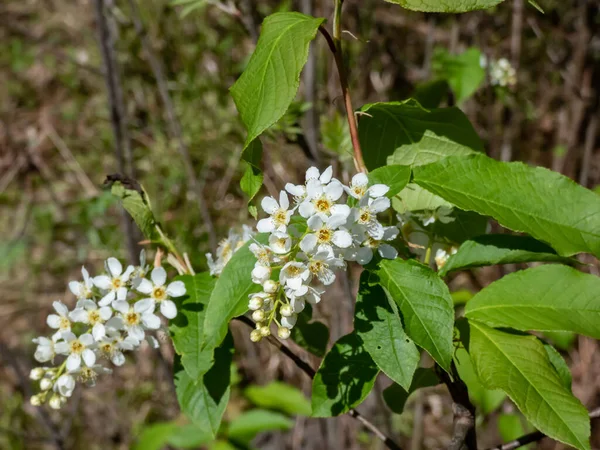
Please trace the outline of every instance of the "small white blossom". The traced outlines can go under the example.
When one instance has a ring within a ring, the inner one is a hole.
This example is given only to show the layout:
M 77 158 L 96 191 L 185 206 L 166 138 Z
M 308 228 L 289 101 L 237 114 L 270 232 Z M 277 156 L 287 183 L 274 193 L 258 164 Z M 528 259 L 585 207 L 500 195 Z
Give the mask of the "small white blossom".
M 175 281 L 165 286 L 167 274 L 164 268 L 160 267 L 155 267 L 151 273 L 151 281 L 147 279 L 141 279 L 135 288 L 139 292 L 148 295 L 151 300 L 160 305 L 161 314 L 168 319 L 173 319 L 177 314 L 177 307 L 170 297 L 180 297 L 186 294 L 185 284 L 181 281 Z
M 270 217 L 265 219 L 261 219 L 257 225 L 258 232 L 269 232 L 277 231 L 286 232 L 293 210 L 289 210 L 289 200 L 285 191 L 280 191 L 279 203 L 272 197 L 267 197 L 263 198 L 261 205 L 263 209 Z
M 257 262 L 254 268 L 251 273 L 252 282 L 256 284 L 262 284 L 270 278 L 272 272 L 270 267 L 261 265 Z
M 348 217 L 341 214 L 335 214 L 323 220 L 322 216 L 318 215 L 312 216 L 307 222 L 308 227 L 312 232 L 305 235 L 300 244 L 302 251 L 306 253 L 314 252 L 317 248 L 320 251 L 333 251 L 332 245 L 342 248 L 348 248 L 352 243 L 352 237 L 346 229 L 337 229 L 346 223 Z
M 377 214 L 387 210 L 390 206 L 391 203 L 388 197 L 380 197 L 373 199 L 366 196 L 360 200 L 358 209 L 353 208 L 352 218 L 355 222 L 365 228 L 366 231 L 369 236 L 376 240 L 381 240 L 383 237 L 383 226 L 377 219 Z
M 54 358 L 56 353 L 55 350 L 55 342 L 52 340 L 44 337 L 33 338 L 33 342 L 37 344 L 37 347 L 34 354 L 34 358 L 39 362 L 43 362 L 52 361 Z
M 323 248 L 313 255 L 311 256 L 305 256 L 307 262 L 307 266 L 311 274 L 317 277 L 318 280 L 325 285 L 331 285 L 335 280 L 335 270 L 345 268 L 345 264 L 343 260 L 334 256 L 334 254 L 332 250 L 328 248 Z
M 272 251 L 277 254 L 287 254 L 291 249 L 292 244 L 292 240 L 289 234 L 282 232 L 274 231 L 269 237 L 269 246 Z
M 62 374 L 57 380 L 54 386 L 55 391 L 59 393 L 62 397 L 71 397 L 76 384 L 75 380 L 72 375 L 68 374 Z
M 66 367 L 68 371 L 73 371 L 80 367 L 82 360 L 88 367 L 93 365 L 96 360 L 96 356 L 93 350 L 95 343 L 93 336 L 87 332 L 77 337 L 73 332 L 67 332 L 62 334 L 65 340 L 66 341 L 57 343 L 55 346 L 57 353 L 67 355 Z
M 126 285 L 135 269 L 132 265 L 128 266 L 124 271 L 120 262 L 116 258 L 112 257 L 106 261 L 106 271 L 108 275 L 101 275 L 93 278 L 93 283 L 99 288 L 109 292 L 99 301 L 99 306 L 107 306 L 115 300 L 117 296 L 117 292 L 120 290 L 126 289 Z
M 95 340 L 101 339 L 105 336 L 106 332 L 104 324 L 112 315 L 112 310 L 109 306 L 99 307 L 91 300 L 87 299 L 80 302 L 78 307 L 68 314 L 72 321 L 92 325 L 92 334 Z
M 82 300 L 91 298 L 93 294 L 92 291 L 94 285 L 93 281 L 85 267 L 82 267 L 81 271 L 83 278 L 83 282 L 77 281 L 71 281 L 68 285 L 71 292 L 75 295 L 78 300 Z
M 57 314 L 50 314 L 47 318 L 46 322 L 49 327 L 58 330 L 53 337 L 53 340 L 56 341 L 60 338 L 62 334 L 71 330 L 71 322 L 68 316 L 69 312 L 67 307 L 63 303 L 59 301 L 53 301 L 53 307 Z
M 350 209 L 347 205 L 335 203 L 344 193 L 343 185 L 337 180 L 333 180 L 329 184 L 323 185 L 320 181 L 312 180 L 307 183 L 307 197 L 299 206 L 299 212 L 302 217 L 309 218 L 316 214 L 322 214 L 326 215 L 337 214 L 344 214 L 348 215 Z
M 289 287 L 293 289 L 299 289 L 301 285 L 305 284 L 309 279 L 311 275 L 306 265 L 300 262 L 290 261 L 284 265 L 280 273 L 280 283 Z
M 154 302 L 150 299 L 145 299 L 136 302 L 133 306 L 124 301 L 116 301 L 113 305 L 114 309 L 120 313 L 119 316 L 122 322 L 123 328 L 127 331 L 129 336 L 139 341 L 143 341 L 145 334 L 144 329 L 153 330 L 160 328 L 160 318 L 153 313 L 154 309 Z

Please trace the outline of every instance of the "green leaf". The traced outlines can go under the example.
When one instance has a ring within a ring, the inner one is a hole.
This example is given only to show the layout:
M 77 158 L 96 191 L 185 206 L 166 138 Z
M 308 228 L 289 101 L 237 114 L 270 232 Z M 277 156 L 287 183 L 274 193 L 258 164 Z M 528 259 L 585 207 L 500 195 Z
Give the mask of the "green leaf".
M 564 176 L 541 167 L 534 168 L 519 162 L 506 163 L 497 161 L 482 155 L 472 155 L 465 157 L 450 157 L 431 164 L 413 169 L 415 182 L 429 191 L 465 210 L 471 210 L 494 217 L 501 225 L 516 231 L 527 232 L 537 239 L 550 243 L 561 256 L 569 256 L 579 252 L 590 252 L 600 256 L 600 197 Z
M 544 347 L 547 353 L 550 362 L 556 371 L 564 387 L 570 391 L 572 387 L 572 376 L 569 368 L 563 357 L 560 354 L 554 347 L 548 344 L 544 344 Z
M 551 341 L 553 345 L 564 351 L 572 349 L 574 343 L 577 337 L 575 333 L 571 332 L 551 331 L 546 331 L 542 334 Z
M 429 268 L 413 260 L 390 260 L 381 261 L 378 273 L 381 285 L 389 296 L 398 306 L 401 314 L 405 332 L 415 343 L 426 350 L 446 371 L 449 367 L 453 351 L 453 334 L 454 312 L 452 300 L 446 284 Z
M 299 314 L 296 324 L 292 330 L 291 339 L 298 345 L 314 355 L 322 358 L 325 354 L 329 340 L 329 329 L 325 324 L 319 321 L 311 321 L 312 313 L 312 308 L 308 303 L 304 310 Z
M 404 332 L 402 323 L 395 304 L 389 301 L 383 289 L 378 285 L 369 286 L 368 280 L 370 275 L 368 271 L 364 271 L 361 276 L 358 295 L 356 299 L 354 325 L 356 334 L 362 339 L 365 348 L 369 353 L 377 365 L 387 376 L 405 389 L 409 389 L 413 375 L 420 361 L 420 353 L 414 343 Z
M 528 0 L 528 3 L 531 5 L 541 13 L 544 14 L 544 12 L 540 5 L 535 1 L 533 0 Z
M 456 254 L 452 255 L 440 271 L 440 275 L 443 276 L 453 271 L 476 267 L 500 264 L 522 263 L 542 261 L 547 262 L 567 262 L 572 260 L 559 256 L 551 247 L 529 236 L 525 236 L 502 234 L 490 234 L 476 237 L 463 243 Z
M 202 429 L 210 433 L 213 438 L 217 433 L 230 396 L 230 369 L 233 352 L 233 340 L 230 333 L 221 346 L 214 350 L 214 366 L 197 381 L 192 379 L 185 370 L 180 370 L 175 373 L 175 383 L 177 396 L 181 409 L 192 422 Z
M 587 411 L 579 401 L 566 389 L 552 366 L 542 343 L 534 336 L 515 335 L 490 328 L 476 321 L 470 321 L 470 353 L 477 373 L 482 383 L 488 388 L 504 390 L 533 425 L 545 434 L 557 440 L 582 450 L 589 450 L 590 423 Z
M 506 398 L 506 393 L 498 389 L 493 390 L 487 389 L 483 386 L 476 374 L 473 365 L 470 355 L 463 347 L 456 349 L 454 359 L 460 379 L 464 381 L 468 389 L 469 397 L 473 404 L 486 415 L 490 414 L 500 407 Z
M 382 393 L 384 401 L 391 411 L 397 414 L 402 414 L 406 402 L 411 394 L 420 388 L 435 386 L 440 383 L 439 379 L 435 373 L 431 368 L 417 368 L 410 386 L 408 390 L 395 383 L 384 389 Z
M 278 410 L 291 415 L 296 414 L 308 416 L 311 414 L 311 406 L 309 401 L 300 390 L 288 384 L 278 381 L 274 381 L 264 386 L 252 385 L 245 390 L 245 396 L 256 405 L 260 407 Z
M 483 150 L 483 145 L 466 116 L 457 107 L 426 110 L 414 98 L 403 102 L 376 103 L 364 105 L 360 110 L 366 114 L 361 115 L 359 123 L 359 139 L 364 152 L 364 157 L 367 168 L 373 170 L 387 164 L 394 164 L 414 166 L 428 163 L 450 155 L 464 155 Z
M 422 107 L 429 109 L 437 108 L 448 94 L 449 87 L 447 81 L 443 79 L 439 79 L 419 84 L 416 87 L 412 97 L 421 104 Z
M 504 442 L 510 442 L 520 437 L 525 434 L 525 430 L 523 426 L 522 420 L 522 416 L 519 414 L 501 414 L 498 418 L 498 428 L 501 437 Z M 531 447 L 528 445 L 520 447 L 525 450 Z
M 426 228 L 435 234 L 435 236 L 442 237 L 454 243 L 460 243 L 485 233 L 488 222 L 488 218 L 471 211 L 464 211 L 457 208 L 454 208 L 450 216 L 454 218 L 450 223 L 444 223 L 438 220 Z
M 438 0 L 385 0 L 389 2 L 397 4 L 407 9 L 415 11 L 428 12 L 455 13 L 461 13 L 476 10 L 487 9 L 497 5 L 504 0 L 446 0 L 442 1 Z
M 260 285 L 254 284 L 251 279 L 251 272 L 254 267 L 256 259 L 249 249 L 249 244 L 254 241 L 249 241 L 234 254 L 223 270 L 216 283 L 210 298 L 204 321 L 204 343 L 203 348 L 213 348 L 219 345 L 227 333 L 229 321 L 234 317 L 244 314 L 247 310 L 249 295 L 260 290 Z M 254 238 L 261 243 L 266 243 L 266 234 L 259 234 Z
M 343 414 L 361 403 L 372 389 L 379 370 L 369 354 L 362 345 L 361 340 L 354 332 L 340 338 L 324 358 L 313 380 L 312 389 L 312 417 L 329 417 Z
M 248 444 L 258 433 L 262 432 L 278 430 L 287 430 L 293 427 L 294 422 L 289 418 L 279 413 L 265 410 L 256 409 L 247 411 L 243 413 L 231 421 L 228 430 L 228 436 L 233 440 L 238 440 Z
M 136 444 L 133 446 L 133 450 L 160 450 L 169 445 L 179 448 L 196 448 L 209 442 L 214 438 L 195 424 L 185 424 L 181 425 L 174 421 L 151 424 L 144 427 L 136 440 Z
M 325 19 L 312 17 L 293 12 L 271 14 L 264 20 L 260 36 L 255 50 L 244 72 L 230 90 L 237 108 L 248 132 L 245 148 L 265 130 L 281 118 L 296 95 L 299 85 L 300 72 L 307 61 L 309 46 L 319 27 Z
M 242 154 L 242 159 L 248 163 L 243 176 L 240 181 L 240 186 L 242 190 L 248 197 L 248 203 L 250 208 L 250 203 L 259 191 L 262 186 L 264 176 L 260 167 L 260 163 L 262 156 L 262 145 L 259 138 L 256 138 L 245 148 Z M 249 210 L 256 220 L 256 207 Z
M 455 55 L 450 54 L 445 48 L 436 48 L 433 55 L 432 62 L 432 67 L 435 77 L 447 80 L 454 94 L 457 103 L 461 103 L 473 94 L 479 87 L 485 79 L 485 69 L 481 66 L 480 62 L 482 54 L 480 50 L 476 48 L 470 48 L 461 54 Z
M 600 339 L 600 278 L 594 275 L 582 273 L 568 266 L 556 265 L 545 265 L 512 273 L 489 285 L 474 296 L 466 306 L 465 314 L 468 319 L 474 319 L 492 326 L 513 328 L 525 331 L 529 330 L 548 331 L 569 331 Z
M 149 198 L 146 192 L 140 183 L 133 179 L 117 175 L 109 175 L 103 185 L 110 186 L 111 193 L 119 199 L 123 207 L 134 220 L 142 233 L 146 238 L 152 241 L 157 241 L 159 238 L 156 228 L 157 222 L 153 214 Z
M 388 185 L 390 189 L 386 195 L 390 198 L 399 193 L 409 182 L 411 175 L 411 170 L 409 166 L 393 165 L 379 167 L 368 174 L 370 185 L 379 183 Z
M 401 192 L 392 199 L 392 205 L 394 209 L 401 214 L 404 214 L 408 212 L 428 210 L 435 210 L 442 206 L 450 207 L 454 206 L 452 204 L 413 183 L 409 183 Z
M 214 348 L 203 349 L 203 333 L 205 312 L 216 280 L 207 273 L 201 273 L 196 275 L 184 275 L 177 278 L 185 283 L 187 295 L 177 301 L 178 314 L 175 319 L 170 321 L 169 327 L 176 352 L 181 356 L 181 363 L 192 380 L 196 380 L 211 368 Z

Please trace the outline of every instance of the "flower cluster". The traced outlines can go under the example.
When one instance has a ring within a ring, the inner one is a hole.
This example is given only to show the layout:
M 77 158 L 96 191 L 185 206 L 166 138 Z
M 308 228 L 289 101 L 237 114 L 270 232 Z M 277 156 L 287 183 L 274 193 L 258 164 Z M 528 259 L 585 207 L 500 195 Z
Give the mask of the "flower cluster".
M 48 326 L 57 331 L 50 337 L 38 337 L 33 340 L 37 345 L 34 356 L 39 363 L 51 363 L 52 367 L 45 366 L 33 368 L 29 377 L 39 382 L 40 392 L 31 398 L 31 404 L 38 405 L 47 402 L 53 409 L 59 409 L 72 394 L 78 381 L 93 385 L 98 375 L 113 371 L 97 362 L 103 357 L 116 366 L 122 366 L 125 361 L 124 352 L 136 350 L 146 338 L 153 346 L 157 346 L 157 340 L 145 332 L 160 329 L 161 320 L 157 312 L 169 320 L 177 315 L 176 305 L 171 299 L 186 294 L 185 285 L 180 280 L 167 284 L 167 274 L 164 268 L 156 267 L 149 272 L 150 278 L 146 278 L 149 271 L 142 251 L 140 267 L 129 266 L 124 270 L 122 265 L 116 258 L 110 257 L 105 264 L 105 274 L 91 278 L 86 269 L 82 268 L 83 281 L 70 281 L 69 288 L 78 300 L 71 311 L 62 301 L 55 301 L 53 305 L 55 312 L 47 317 Z M 62 360 L 59 365 L 54 364 L 57 358 Z
M 225 266 L 229 261 L 235 252 L 244 245 L 247 241 L 253 237 L 254 233 L 251 228 L 246 225 L 242 225 L 242 232 L 238 233 L 233 229 L 230 230 L 227 238 L 222 240 L 219 244 L 216 251 L 216 260 L 211 253 L 206 253 L 207 262 L 209 267 L 210 274 L 214 276 L 219 276 Z
M 492 85 L 504 87 L 511 87 L 515 85 L 517 81 L 515 68 L 511 64 L 506 58 L 501 58 L 497 60 L 491 60 L 489 63 L 489 71 L 490 81 Z M 481 67 L 485 68 L 488 64 L 488 60 L 483 55 L 480 62 Z
M 326 286 L 331 285 L 335 280 L 335 270 L 346 268 L 346 261 L 356 261 L 363 265 L 371 261 L 376 251 L 383 257 L 393 259 L 397 256 L 397 250 L 386 242 L 394 240 L 400 231 L 394 226 L 384 227 L 376 216 L 390 208 L 390 200 L 385 195 L 390 188 L 382 184 L 369 185 L 367 175 L 360 173 L 354 176 L 347 187 L 332 176 L 332 167 L 328 167 L 322 174 L 315 166 L 307 170 L 305 183 L 301 185 L 287 184 L 277 199 L 265 196 L 261 203 L 262 209 L 270 216 L 259 221 L 256 228 L 260 233 L 269 233 L 268 244 L 264 245 L 254 241 L 249 247 L 258 260 L 251 274 L 253 282 L 262 286 L 262 291 L 250 295 L 249 306 L 257 328 L 251 332 L 251 340 L 257 341 L 270 334 L 270 326 L 273 321 L 278 325 L 278 336 L 283 339 L 288 338 L 297 320 L 297 316 L 305 307 L 306 302 L 315 304 L 319 302 Z M 290 203 L 289 194 L 294 199 Z

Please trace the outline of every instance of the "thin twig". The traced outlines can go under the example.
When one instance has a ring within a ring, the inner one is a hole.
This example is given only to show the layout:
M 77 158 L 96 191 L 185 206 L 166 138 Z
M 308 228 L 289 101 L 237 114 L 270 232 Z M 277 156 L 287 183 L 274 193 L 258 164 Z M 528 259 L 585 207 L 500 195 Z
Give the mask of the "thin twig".
M 524 435 L 510 442 L 488 449 L 489 450 L 513 450 L 525 445 L 535 442 L 539 441 L 547 436 L 540 431 L 536 431 L 531 433 Z M 589 413 L 590 419 L 600 418 L 600 408 L 597 408 Z
M 165 108 L 166 117 L 170 135 L 176 141 L 179 152 L 184 164 L 189 186 L 194 193 L 196 197 L 200 213 L 208 234 L 209 244 L 212 250 L 216 249 L 217 245 L 217 237 L 208 206 L 201 185 L 195 172 L 189 150 L 184 140 L 180 122 L 175 112 L 175 108 L 168 89 L 168 85 L 161 61 L 158 58 L 153 51 L 145 28 L 142 22 L 140 13 L 135 0 L 129 0 L 132 21 L 157 84 L 158 90 Z
M 133 159 L 127 129 L 123 96 L 116 58 L 112 33 L 104 12 L 105 0 L 95 0 L 95 9 L 99 41 L 104 67 L 104 77 L 107 89 L 112 128 L 115 139 L 115 151 L 118 163 L 119 171 L 126 176 L 133 178 Z M 134 262 L 137 258 L 138 248 L 135 235 L 136 231 L 131 220 L 123 208 L 121 214 L 122 226 L 126 236 L 126 240 L 130 261 Z
M 333 38 L 323 26 L 319 26 L 319 30 L 325 38 L 334 57 L 337 68 L 348 121 L 350 134 L 354 152 L 354 160 L 355 166 L 358 172 L 366 172 L 366 168 L 362 154 L 361 148 L 358 135 L 357 123 L 348 88 L 347 74 L 343 58 L 341 39 L 341 13 L 343 0 L 335 0 L 335 5 L 333 31 Z
M 314 369 L 280 341 L 270 334 L 266 339 L 272 345 L 293 361 L 295 365 L 299 368 L 312 379 L 316 376 L 316 372 Z M 355 409 L 350 409 L 348 414 L 360 422 L 376 436 L 380 439 L 387 448 L 393 450 L 401 450 L 401 447 L 388 437 L 372 423 L 364 417 Z M 245 316 L 240 316 L 235 319 L 254 329 L 255 325 L 251 319 Z

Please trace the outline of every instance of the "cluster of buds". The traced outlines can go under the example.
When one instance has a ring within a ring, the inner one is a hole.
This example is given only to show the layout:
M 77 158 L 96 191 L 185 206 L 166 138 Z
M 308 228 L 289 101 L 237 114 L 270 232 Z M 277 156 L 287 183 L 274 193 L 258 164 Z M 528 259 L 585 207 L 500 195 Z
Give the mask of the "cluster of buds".
M 82 268 L 83 281 L 70 281 L 69 288 L 77 299 L 75 307 L 70 310 L 62 301 L 55 301 L 53 305 L 55 312 L 47 317 L 47 325 L 56 331 L 49 337 L 38 337 L 33 340 L 37 345 L 34 356 L 38 362 L 53 365 L 33 368 L 29 377 L 39 382 L 40 392 L 31 398 L 31 404 L 38 405 L 47 402 L 53 409 L 59 409 L 73 393 L 78 381 L 92 386 L 99 375 L 113 372 L 110 368 L 98 363 L 102 357 L 116 366 L 124 365 L 125 359 L 124 352 L 135 350 L 145 339 L 155 348 L 158 344 L 156 339 L 145 332 L 161 328 L 161 320 L 157 313 L 170 320 L 177 315 L 176 304 L 170 299 L 182 296 L 186 293 L 185 285 L 180 280 L 167 284 L 167 274 L 164 268 L 156 267 L 150 271 L 145 262 L 145 255 L 142 251 L 140 267 L 128 266 L 124 271 L 122 264 L 115 258 L 109 258 L 105 264 L 105 273 L 91 278 L 86 269 Z M 150 279 L 146 278 L 149 271 Z
M 287 184 L 277 199 L 265 196 L 261 203 L 262 209 L 270 216 L 259 221 L 256 228 L 260 232 L 269 234 L 267 246 L 254 241 L 249 248 L 258 260 L 251 274 L 253 282 L 262 286 L 262 291 L 251 295 L 248 305 L 257 328 L 250 333 L 251 340 L 256 342 L 270 334 L 272 321 L 278 325 L 277 335 L 283 339 L 288 338 L 297 320 L 297 316 L 305 307 L 306 302 L 313 304 L 318 303 L 327 286 L 335 282 L 335 270 L 346 269 L 346 261 L 355 261 L 363 265 L 369 263 L 377 251 L 384 258 L 394 259 L 397 255 L 396 249 L 384 241 L 393 241 L 400 231 L 394 226 L 385 227 L 378 220 L 377 215 L 389 209 L 391 201 L 385 195 L 390 188 L 382 183 L 369 186 L 367 175 L 360 173 L 354 176 L 348 187 L 332 176 L 332 167 L 328 167 L 322 174 L 315 166 L 307 170 L 305 183 L 301 185 Z M 294 198 L 291 204 L 288 193 Z

